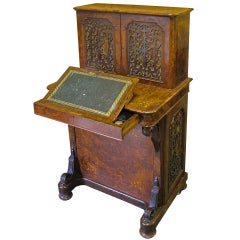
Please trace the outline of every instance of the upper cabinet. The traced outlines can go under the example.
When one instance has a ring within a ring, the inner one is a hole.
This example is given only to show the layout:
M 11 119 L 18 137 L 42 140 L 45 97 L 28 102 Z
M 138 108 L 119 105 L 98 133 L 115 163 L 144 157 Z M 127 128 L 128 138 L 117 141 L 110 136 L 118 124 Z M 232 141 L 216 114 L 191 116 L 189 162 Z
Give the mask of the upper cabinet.
M 80 67 L 90 69 L 95 69 L 106 72 L 119 74 L 139 78 L 140 82 L 167 88 L 174 88 L 181 82 L 188 77 L 189 18 L 189 14 L 192 9 L 188 8 L 157 7 L 151 6 L 123 5 L 117 4 L 93 4 L 89 5 L 76 7 L 78 27 Z

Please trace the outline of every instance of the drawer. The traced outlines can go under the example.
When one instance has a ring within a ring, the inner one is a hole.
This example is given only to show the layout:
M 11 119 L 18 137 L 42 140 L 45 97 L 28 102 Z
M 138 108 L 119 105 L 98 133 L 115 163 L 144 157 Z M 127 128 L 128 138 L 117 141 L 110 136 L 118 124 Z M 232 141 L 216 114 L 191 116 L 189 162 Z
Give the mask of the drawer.
M 44 98 L 34 103 L 34 112 L 39 115 L 68 124 L 69 125 L 89 131 L 112 138 L 120 140 L 132 129 L 139 124 L 140 118 L 138 114 L 124 109 L 124 107 L 131 99 L 133 95 L 133 90 L 138 80 L 136 79 L 106 73 L 92 72 L 77 68 L 69 67 L 57 82 L 48 86 L 49 91 Z
M 41 100 L 34 103 L 34 110 L 35 114 L 39 115 L 55 120 L 65 123 L 72 126 L 76 127 L 102 135 L 119 140 L 122 140 L 126 134 L 138 125 L 140 121 L 140 118 L 138 114 L 133 114 L 124 122 L 120 124 L 114 122 L 110 123 L 106 123 L 89 118 L 84 117 L 79 114 L 72 114 L 61 109 L 57 106 L 47 106 Z

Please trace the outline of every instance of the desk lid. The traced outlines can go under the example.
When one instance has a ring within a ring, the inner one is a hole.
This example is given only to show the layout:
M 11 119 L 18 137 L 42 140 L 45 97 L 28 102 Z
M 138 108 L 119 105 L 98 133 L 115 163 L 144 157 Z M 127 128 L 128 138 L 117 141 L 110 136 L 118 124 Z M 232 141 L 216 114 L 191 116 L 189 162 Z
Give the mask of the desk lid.
M 84 69 L 72 67 L 69 67 L 57 82 L 48 87 L 49 91 L 47 95 L 41 100 L 35 103 L 43 105 L 48 108 L 61 110 L 62 112 L 79 115 L 99 121 L 108 122 L 113 122 L 117 117 L 123 108 L 132 98 L 134 87 L 138 80 L 139 79 L 99 72 L 90 72 Z

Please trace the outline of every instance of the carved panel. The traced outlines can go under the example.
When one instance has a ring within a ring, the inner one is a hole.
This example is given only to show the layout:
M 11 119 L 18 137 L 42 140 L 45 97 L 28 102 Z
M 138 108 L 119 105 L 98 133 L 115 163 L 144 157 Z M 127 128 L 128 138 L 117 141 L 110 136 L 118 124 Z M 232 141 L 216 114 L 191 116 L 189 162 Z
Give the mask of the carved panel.
M 169 133 L 169 174 L 169 187 L 173 183 L 175 179 L 178 175 L 180 171 L 184 168 L 184 111 L 185 110 L 181 109 L 173 116 L 170 126 Z
M 161 69 L 162 47 L 162 42 L 163 34 L 162 30 L 156 23 L 152 23 L 140 22 L 134 21 L 129 24 L 127 29 L 128 43 L 128 74 L 134 76 L 144 79 L 152 80 L 162 82 L 161 75 Z
M 84 31 L 86 58 L 86 67 L 90 67 L 107 72 L 115 73 L 115 59 L 114 36 L 114 28 L 111 22 L 107 19 L 89 18 L 84 20 Z

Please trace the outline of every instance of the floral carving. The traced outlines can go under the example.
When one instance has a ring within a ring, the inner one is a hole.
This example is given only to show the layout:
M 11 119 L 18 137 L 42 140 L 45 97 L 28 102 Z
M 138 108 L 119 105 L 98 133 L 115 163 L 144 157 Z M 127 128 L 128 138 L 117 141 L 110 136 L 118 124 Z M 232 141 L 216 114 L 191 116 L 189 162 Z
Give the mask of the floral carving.
M 155 23 L 138 22 L 134 21 L 129 24 L 127 29 L 128 41 L 128 74 L 134 76 L 144 79 L 152 80 L 162 82 L 161 75 L 161 69 L 162 47 L 162 29 Z
M 170 125 L 169 134 L 169 185 L 170 187 L 173 182 L 178 175 L 180 171 L 180 170 L 184 168 L 184 110 L 182 109 L 176 113 L 173 117 Z
M 111 22 L 107 19 L 86 18 L 84 21 L 84 35 L 85 41 L 86 59 L 86 63 L 87 67 L 89 67 L 104 71 L 109 72 L 115 73 L 115 60 L 114 55 L 115 57 L 114 40 L 114 28 Z

